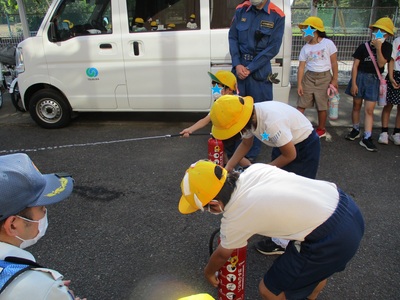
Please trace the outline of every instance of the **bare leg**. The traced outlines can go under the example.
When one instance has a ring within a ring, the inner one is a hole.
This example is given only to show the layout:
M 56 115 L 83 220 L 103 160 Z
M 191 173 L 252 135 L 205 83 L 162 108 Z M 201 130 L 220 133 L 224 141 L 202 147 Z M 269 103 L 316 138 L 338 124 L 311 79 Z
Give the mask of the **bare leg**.
M 396 128 L 400 128 L 400 109 L 399 107 L 400 105 L 397 105 L 397 112 L 395 122 L 395 126 Z
M 312 300 L 317 299 L 317 297 L 322 290 L 326 285 L 327 281 L 327 279 L 326 279 L 322 281 L 321 281 L 314 290 L 307 298 L 308 300 Z
M 360 122 L 360 114 L 362 103 L 362 99 L 358 98 L 353 98 L 353 102 L 352 117 L 352 123 L 355 124 L 359 124 Z
M 373 124 L 373 114 L 376 103 L 375 101 L 365 101 L 365 105 L 364 103 L 365 109 L 365 118 L 364 131 L 368 132 L 372 132 Z
M 383 128 L 387 128 L 389 125 L 389 120 L 391 111 L 393 107 L 393 105 L 389 103 L 382 109 L 381 122 Z
M 323 111 L 318 111 L 318 128 L 321 129 L 325 129 L 326 122 L 327 118 L 327 111 L 325 110 Z
M 265 285 L 263 280 L 261 280 L 259 285 L 259 289 L 260 295 L 261 295 L 263 300 L 285 300 L 286 298 L 284 293 L 283 292 L 277 296 L 270 291 Z M 319 294 L 326 285 L 327 283 L 327 279 L 326 279 L 322 281 L 321 281 L 314 290 L 307 298 L 307 299 L 311 300 L 315 300 Z
M 263 300 L 285 300 L 286 298 L 284 293 L 283 292 L 277 296 L 270 291 L 265 285 L 263 279 L 260 281 L 259 288 L 259 292 Z
M 297 111 L 298 110 L 302 113 L 304 114 L 305 110 L 305 108 L 299 107 L 297 107 Z

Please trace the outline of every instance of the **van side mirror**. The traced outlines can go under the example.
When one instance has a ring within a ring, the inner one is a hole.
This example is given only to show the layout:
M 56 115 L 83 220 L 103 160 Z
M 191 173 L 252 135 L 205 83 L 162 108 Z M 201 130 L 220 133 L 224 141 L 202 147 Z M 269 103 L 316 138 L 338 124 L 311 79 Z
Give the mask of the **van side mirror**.
M 50 25 L 48 33 L 48 37 L 51 42 L 57 42 L 56 27 L 54 23 L 55 22 L 50 22 Z

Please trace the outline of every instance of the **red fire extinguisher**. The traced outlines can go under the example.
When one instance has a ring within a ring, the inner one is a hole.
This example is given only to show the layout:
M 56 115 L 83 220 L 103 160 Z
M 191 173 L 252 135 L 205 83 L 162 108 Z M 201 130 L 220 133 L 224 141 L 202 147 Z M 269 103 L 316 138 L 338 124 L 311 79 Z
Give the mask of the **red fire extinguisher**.
M 247 248 L 246 246 L 242 247 L 243 248 L 236 249 L 232 252 L 231 256 L 225 264 L 220 270 L 218 274 L 219 283 L 218 290 L 218 300 L 245 300 L 245 275 Z M 214 232 L 210 241 L 210 256 L 212 253 L 212 245 L 215 235 L 220 231 L 218 230 Z
M 210 137 L 208 141 L 208 159 L 213 162 L 221 166 L 225 165 L 224 164 L 224 149 L 223 142 L 220 140 L 213 138 L 215 137 Z

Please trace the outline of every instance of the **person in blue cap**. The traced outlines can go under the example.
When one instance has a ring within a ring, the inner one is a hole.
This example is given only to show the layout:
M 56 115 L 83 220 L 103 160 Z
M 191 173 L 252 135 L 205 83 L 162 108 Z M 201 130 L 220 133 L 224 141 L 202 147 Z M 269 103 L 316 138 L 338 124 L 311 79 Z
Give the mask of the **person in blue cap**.
M 46 206 L 59 202 L 69 197 L 73 189 L 74 182 L 71 176 L 65 173 L 47 174 L 41 174 L 28 155 L 21 153 L 0 156 L 0 300 L 18 300 L 22 299 L 37 300 L 81 300 L 69 288 L 70 281 L 65 281 L 60 273 L 52 269 L 44 268 L 37 264 L 33 255 L 24 249 L 35 244 L 40 238 L 44 236 L 48 225 L 47 212 Z

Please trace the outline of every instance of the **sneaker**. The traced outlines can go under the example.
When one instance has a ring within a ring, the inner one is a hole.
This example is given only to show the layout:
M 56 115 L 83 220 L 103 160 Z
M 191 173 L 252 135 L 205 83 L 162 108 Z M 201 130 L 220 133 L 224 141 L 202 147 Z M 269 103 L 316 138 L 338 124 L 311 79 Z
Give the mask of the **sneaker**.
M 396 145 L 400 145 L 400 133 L 395 133 L 397 134 L 393 134 L 389 136 L 389 139 Z
M 378 143 L 383 144 L 388 144 L 388 139 L 389 137 L 387 132 L 383 132 L 381 133 L 380 133 L 378 141 Z
M 273 242 L 271 238 L 267 238 L 261 241 L 256 244 L 256 250 L 261 253 L 265 255 L 279 255 L 284 253 L 285 251 L 285 249 L 278 245 Z
M 326 129 L 322 129 L 318 128 L 316 130 L 317 135 L 318 133 L 319 138 L 326 137 Z
M 348 140 L 352 140 L 351 141 L 355 140 L 355 139 L 360 137 L 360 131 L 354 128 L 353 128 L 351 132 L 347 134 L 345 138 Z
M 377 149 L 375 145 L 373 144 L 372 139 L 371 137 L 367 139 L 363 138 L 359 143 L 361 146 L 365 147 L 368 151 L 375 152 L 377 151 Z

